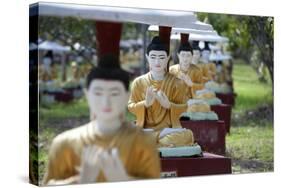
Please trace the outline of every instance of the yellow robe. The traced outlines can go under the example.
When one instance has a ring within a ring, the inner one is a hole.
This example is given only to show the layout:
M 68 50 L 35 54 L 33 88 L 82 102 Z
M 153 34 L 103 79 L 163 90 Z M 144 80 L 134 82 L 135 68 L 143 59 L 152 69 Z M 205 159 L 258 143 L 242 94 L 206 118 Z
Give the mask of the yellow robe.
M 44 177 L 43 184 L 47 184 L 50 180 L 55 181 L 62 181 L 64 180 L 68 183 L 78 183 L 78 173 L 77 168 L 80 167 L 81 158 L 80 157 L 84 147 L 93 144 L 107 149 L 114 148 L 118 148 L 119 152 L 120 158 L 123 163 L 128 175 L 133 178 L 141 179 L 150 178 L 160 178 L 160 161 L 158 152 L 157 152 L 155 139 L 148 133 L 143 132 L 140 128 L 126 123 L 122 125 L 122 126 L 114 136 L 110 137 L 101 137 L 95 134 L 93 129 L 90 127 L 91 123 L 85 125 L 65 132 L 59 135 L 54 139 L 49 152 L 49 159 L 46 173 Z M 101 170 L 96 181 L 99 182 L 103 182 L 107 180 Z
M 203 75 L 201 71 L 200 72 L 200 68 L 193 64 L 192 63 L 186 72 L 181 71 L 180 68 L 179 64 L 177 64 L 170 67 L 169 72 L 177 77 L 179 76 L 180 72 L 181 72 L 189 76 L 191 79 L 193 83 L 193 88 L 192 86 L 193 92 L 193 96 L 194 96 L 196 91 L 198 90 L 202 90 L 204 88 Z
M 179 119 L 180 115 L 187 110 L 187 106 L 186 101 L 192 97 L 192 88 L 186 86 L 184 82 L 176 77 L 169 73 L 166 73 L 164 80 L 160 81 L 156 81 L 152 79 L 150 72 L 137 78 L 133 82 L 131 86 L 131 95 L 128 104 L 128 110 L 136 116 L 136 124 L 141 127 L 146 128 L 151 128 L 157 131 L 159 131 L 165 128 L 177 128 L 181 127 Z M 151 86 L 158 90 L 161 89 L 167 96 L 171 104 L 170 109 L 163 108 L 156 99 L 151 106 L 147 108 L 144 106 L 146 93 L 147 88 Z
M 216 64 L 211 62 L 209 62 L 208 64 L 207 62 L 208 71 L 209 69 L 209 74 L 211 79 L 215 79 L 214 78 L 216 74 Z
M 201 63 L 199 63 L 195 65 L 200 69 L 200 70 L 203 77 L 202 76 L 203 82 L 204 83 L 208 82 L 211 78 L 209 74 L 209 69 L 207 65 L 208 64 Z

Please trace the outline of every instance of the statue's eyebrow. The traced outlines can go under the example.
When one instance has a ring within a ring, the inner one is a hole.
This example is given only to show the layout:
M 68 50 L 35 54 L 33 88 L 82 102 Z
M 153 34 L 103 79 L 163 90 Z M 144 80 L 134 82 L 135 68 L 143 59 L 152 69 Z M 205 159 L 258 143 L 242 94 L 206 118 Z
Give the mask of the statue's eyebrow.
M 104 89 L 102 87 L 98 86 L 97 86 L 93 88 L 95 91 L 102 91 Z
M 121 92 L 120 88 L 116 87 L 115 87 L 108 89 L 112 92 L 113 91 Z

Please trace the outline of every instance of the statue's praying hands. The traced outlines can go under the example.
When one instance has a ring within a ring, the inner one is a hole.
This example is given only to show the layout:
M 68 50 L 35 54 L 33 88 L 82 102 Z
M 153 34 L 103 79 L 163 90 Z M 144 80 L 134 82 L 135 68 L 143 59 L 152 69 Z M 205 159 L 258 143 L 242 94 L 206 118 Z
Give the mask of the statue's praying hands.
M 188 75 L 181 72 L 178 77 L 179 79 L 183 80 L 186 84 L 187 85 L 190 87 L 194 86 L 193 85 L 193 83 L 191 79 Z
M 146 91 L 145 102 L 145 106 L 148 107 L 149 107 L 154 103 L 155 99 L 155 92 L 153 87 L 148 87 Z
M 84 148 L 81 159 L 80 178 L 80 183 L 91 183 L 96 182 L 96 179 L 100 171 L 100 165 L 99 160 L 100 154 L 102 151 L 102 149 L 94 146 L 89 146 L 85 148 Z
M 81 166 L 80 173 L 80 183 L 91 183 L 96 182 L 97 177 L 99 174 L 101 170 L 108 181 L 125 181 L 130 179 L 126 172 L 126 171 L 119 157 L 118 150 L 115 148 L 109 150 L 101 148 L 94 146 L 89 146 L 84 149 L 82 156 Z
M 171 106 L 171 104 L 168 98 L 164 92 L 160 90 L 156 93 L 156 94 L 155 96 L 157 100 L 160 104 L 161 106 L 167 109 L 169 109 Z

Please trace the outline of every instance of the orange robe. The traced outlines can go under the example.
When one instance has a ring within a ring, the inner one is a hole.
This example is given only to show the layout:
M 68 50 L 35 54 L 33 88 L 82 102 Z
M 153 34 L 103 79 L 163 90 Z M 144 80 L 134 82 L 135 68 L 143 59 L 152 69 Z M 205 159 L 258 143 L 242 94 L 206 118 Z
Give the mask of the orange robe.
M 156 81 L 152 79 L 151 73 L 150 72 L 137 78 L 133 82 L 131 88 L 131 95 L 128 104 L 128 110 L 135 115 L 137 120 L 136 123 L 139 126 L 145 128 L 151 128 L 157 131 L 159 131 L 165 128 L 177 128 L 181 127 L 179 119 L 181 114 L 187 110 L 187 106 L 186 101 L 190 98 L 192 98 L 192 88 L 186 86 L 186 84 L 181 80 L 169 73 L 166 73 L 164 80 L 160 81 Z M 170 109 L 167 109 L 161 106 L 157 99 L 151 106 L 147 108 L 144 106 L 147 87 L 153 86 L 157 90 L 162 90 L 166 95 L 171 103 Z

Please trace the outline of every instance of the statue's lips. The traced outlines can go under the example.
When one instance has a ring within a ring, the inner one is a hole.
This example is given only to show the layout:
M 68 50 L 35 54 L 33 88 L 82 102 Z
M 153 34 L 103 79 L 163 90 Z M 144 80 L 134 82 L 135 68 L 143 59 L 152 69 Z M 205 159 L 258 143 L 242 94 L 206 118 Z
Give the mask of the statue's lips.
M 111 112 L 113 110 L 110 108 L 106 108 L 102 109 L 102 112 Z

